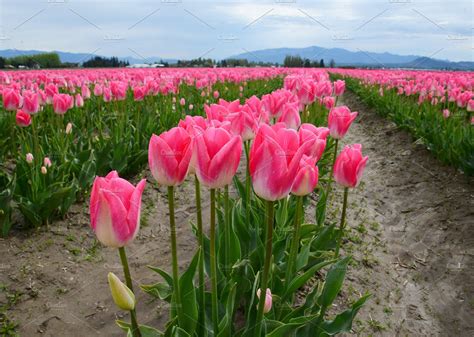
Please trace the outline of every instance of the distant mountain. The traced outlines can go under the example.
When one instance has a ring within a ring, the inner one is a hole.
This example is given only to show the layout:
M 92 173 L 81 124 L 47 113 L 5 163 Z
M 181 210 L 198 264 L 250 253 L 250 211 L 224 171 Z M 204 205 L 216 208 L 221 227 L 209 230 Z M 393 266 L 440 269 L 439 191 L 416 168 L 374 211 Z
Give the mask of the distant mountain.
M 103 55 L 87 53 L 76 53 L 57 51 L 51 51 L 58 54 L 62 62 L 78 63 L 82 63 L 96 56 L 103 56 Z M 157 63 L 161 61 L 172 63 L 177 61 L 174 59 L 166 59 L 158 57 L 141 58 L 129 56 L 125 57 L 117 57 L 123 61 L 128 61 L 130 64 Z M 0 57 L 12 57 L 22 55 L 28 55 L 44 53 L 47 51 L 33 50 L 26 50 L 9 49 L 5 50 L 0 50 Z
M 317 60 L 323 59 L 327 66 L 331 60 L 334 60 L 337 66 L 360 66 L 383 67 L 389 68 L 393 67 L 414 68 L 441 69 L 461 69 L 463 70 L 474 69 L 474 62 L 453 62 L 446 60 L 438 60 L 430 58 L 413 55 L 402 55 L 392 54 L 387 52 L 383 53 L 369 52 L 360 50 L 356 51 L 351 51 L 340 48 L 326 48 L 314 46 L 303 48 L 287 48 L 267 49 L 247 52 L 229 57 L 230 58 L 244 59 L 255 62 L 269 62 L 283 64 L 284 58 L 288 55 L 296 56 L 298 55 L 304 59 Z

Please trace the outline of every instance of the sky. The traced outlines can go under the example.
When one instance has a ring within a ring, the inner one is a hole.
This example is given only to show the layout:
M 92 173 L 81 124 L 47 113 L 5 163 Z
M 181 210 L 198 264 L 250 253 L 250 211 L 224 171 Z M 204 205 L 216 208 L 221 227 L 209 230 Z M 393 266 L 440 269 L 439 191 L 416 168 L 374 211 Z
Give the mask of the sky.
M 404 55 L 417 55 L 456 61 L 474 61 L 473 26 L 473 1 L 367 0 L 354 1 L 346 0 L 273 0 L 269 1 L 155 0 L 136 1 L 114 0 L 0 0 L 0 49 L 10 49 L 78 52 L 109 56 L 131 56 L 145 60 L 150 57 L 189 59 L 201 57 L 220 59 L 250 51 L 270 48 L 318 46 L 328 48 L 343 48 L 354 51 L 387 52 Z

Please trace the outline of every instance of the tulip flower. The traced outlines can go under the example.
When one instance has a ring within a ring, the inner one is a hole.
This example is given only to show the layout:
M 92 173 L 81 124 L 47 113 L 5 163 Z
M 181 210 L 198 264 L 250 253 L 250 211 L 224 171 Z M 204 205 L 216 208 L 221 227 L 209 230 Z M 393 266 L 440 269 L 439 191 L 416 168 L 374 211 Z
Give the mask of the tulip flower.
M 62 115 L 66 113 L 67 111 L 73 107 L 74 103 L 73 97 L 69 95 L 65 94 L 55 94 L 53 97 L 53 108 L 55 113 Z
M 68 122 L 70 123 L 67 123 L 65 131 L 66 134 L 70 134 L 72 131 L 72 127 L 73 127 L 72 123 Z
M 353 188 L 357 186 L 359 183 L 369 157 L 363 157 L 361 152 L 362 146 L 359 144 L 354 144 L 345 147 L 341 152 L 337 158 L 334 167 L 334 178 L 337 183 L 345 187 Z
M 334 92 L 335 96 L 339 96 L 343 94 L 345 90 L 345 81 L 341 80 L 338 80 L 333 83 L 334 88 Z
M 108 277 L 108 281 L 110 289 L 114 302 L 120 309 L 129 311 L 135 309 L 136 302 L 134 293 L 112 272 L 109 272 Z
M 326 147 L 326 138 L 329 133 L 329 129 L 325 127 L 317 127 L 311 124 L 305 123 L 301 125 L 301 126 L 298 132 L 300 142 L 300 146 L 305 142 L 310 140 L 314 142 L 313 146 L 309 147 L 305 153 L 305 155 L 313 157 L 317 162 L 320 159 Z
M 278 122 L 283 122 L 289 128 L 297 130 L 301 123 L 301 119 L 299 111 L 298 103 L 287 103 L 282 107 L 282 112 L 279 118 L 278 117 Z
M 444 118 L 448 118 L 450 116 L 450 112 L 449 109 L 444 109 L 442 112 Z
M 48 168 L 52 166 L 52 163 L 49 157 L 45 157 L 43 161 L 44 166 Z
M 6 111 L 14 111 L 22 107 L 23 102 L 23 98 L 17 90 L 5 88 L 2 93 L 3 99 L 3 105 Z
M 264 309 L 264 313 L 268 313 L 271 310 L 272 306 L 272 294 L 270 289 L 268 288 L 267 287 L 266 291 Z M 260 287 L 257 291 L 257 296 L 260 300 L 261 295 L 261 291 Z
M 141 197 L 146 183 L 145 179 L 141 180 L 137 186 L 135 187 L 126 180 L 119 177 L 117 171 L 112 171 L 105 177 L 96 177 L 93 184 L 90 201 L 90 207 L 91 225 L 99 241 L 103 244 L 110 247 L 123 247 L 133 240 L 138 232 L 140 223 Z
M 78 107 L 83 107 L 84 105 L 84 100 L 82 96 L 79 93 L 75 95 L 75 106 Z
M 46 175 L 47 173 L 48 172 L 46 167 L 44 166 L 42 166 L 40 170 L 43 175 Z
M 16 114 L 16 124 L 21 127 L 26 127 L 30 125 L 31 125 L 32 120 L 30 114 L 27 113 L 22 110 L 18 110 Z
M 192 154 L 192 140 L 190 134 L 183 128 L 179 127 L 175 127 L 163 133 L 159 136 L 153 135 L 150 140 L 149 145 L 148 157 L 150 169 L 154 178 L 156 179 L 158 183 L 167 186 L 176 186 L 183 182 L 187 175 Z
M 259 196 L 265 200 L 274 201 L 284 198 L 290 193 L 299 164 L 303 155 L 314 143 L 314 141 L 307 141 L 300 146 L 297 132 L 291 129 L 280 128 L 276 131 L 271 127 L 265 124 L 260 127 L 250 151 L 250 160 L 249 167 L 255 192 Z
M 143 101 L 146 95 L 146 87 L 138 87 L 138 86 L 133 88 L 133 92 L 134 100 L 137 101 Z
M 336 139 L 341 139 L 344 137 L 353 121 L 357 116 L 358 112 L 353 112 L 351 113 L 350 109 L 346 106 L 341 106 L 332 108 L 328 116 L 328 125 L 330 132 L 331 136 Z
M 32 114 L 34 114 L 38 112 L 40 108 L 40 96 L 38 93 L 28 92 L 24 92 L 23 95 L 23 105 L 22 110 L 27 113 Z
M 210 127 L 196 138 L 195 143 L 197 153 L 196 172 L 198 178 L 202 184 L 212 189 L 223 187 L 229 184 L 235 174 L 239 164 L 242 150 L 242 140 L 240 136 L 236 135 L 232 136 L 229 132 L 221 128 Z
M 312 193 L 318 182 L 318 169 L 315 158 L 303 155 L 292 187 L 291 193 L 298 196 L 303 196 Z
M 31 153 L 27 153 L 25 159 L 28 164 L 32 164 L 33 163 L 34 157 Z

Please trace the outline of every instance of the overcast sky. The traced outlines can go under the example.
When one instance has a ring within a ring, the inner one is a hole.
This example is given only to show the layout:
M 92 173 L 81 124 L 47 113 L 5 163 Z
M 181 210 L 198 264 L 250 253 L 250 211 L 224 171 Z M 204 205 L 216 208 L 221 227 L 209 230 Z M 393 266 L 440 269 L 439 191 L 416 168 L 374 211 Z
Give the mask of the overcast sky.
M 420 55 L 442 59 L 474 61 L 473 52 L 473 2 L 461 0 L 447 1 L 393 0 L 352 1 L 324 0 L 312 1 L 292 0 L 254 1 L 156 0 L 139 1 L 111 0 L 0 0 L 0 49 L 22 49 L 55 50 L 119 56 L 179 58 L 184 59 L 206 57 L 218 59 L 245 52 L 268 48 L 320 46 L 328 48 L 337 47 L 345 49 Z

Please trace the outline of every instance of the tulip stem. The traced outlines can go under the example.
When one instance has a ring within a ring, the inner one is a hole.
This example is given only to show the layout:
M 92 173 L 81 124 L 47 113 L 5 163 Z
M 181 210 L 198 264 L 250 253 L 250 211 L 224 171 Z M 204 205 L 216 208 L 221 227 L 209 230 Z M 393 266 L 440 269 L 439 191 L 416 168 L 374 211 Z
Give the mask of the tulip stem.
M 119 247 L 119 253 L 122 265 L 127 287 L 133 292 L 133 285 L 131 276 L 129 268 L 128 261 L 124 247 Z M 140 337 L 141 335 L 137 321 L 137 318 L 135 309 L 131 309 L 133 310 L 130 310 L 132 333 L 133 337 Z
M 170 231 L 170 235 L 172 258 L 173 286 L 176 310 L 178 317 L 178 321 L 181 316 L 181 301 L 179 285 L 179 280 L 178 259 L 177 254 L 176 231 L 175 219 L 174 208 L 174 186 L 168 186 L 168 195 L 169 213 Z
M 251 195 L 251 184 L 250 173 L 249 162 L 250 158 L 249 157 L 250 145 L 250 141 L 246 141 L 244 144 L 245 151 L 246 157 L 246 183 L 245 188 L 246 186 L 246 217 L 247 221 L 250 221 L 250 215 Z
M 212 308 L 212 317 L 214 332 L 214 336 L 218 335 L 218 313 L 217 280 L 217 269 L 215 233 L 215 212 L 216 214 L 215 205 L 215 189 L 210 189 L 210 253 L 211 290 Z
M 261 333 L 264 307 L 266 295 L 267 286 L 269 277 L 270 266 L 272 255 L 272 240 L 273 234 L 274 212 L 274 205 L 273 201 L 266 201 L 266 218 L 267 222 L 266 239 L 265 243 L 266 245 L 265 257 L 263 273 L 262 274 L 260 286 L 261 294 L 258 304 L 254 337 L 260 337 Z
M 345 228 L 346 212 L 347 207 L 348 193 L 349 189 L 347 188 L 348 187 L 344 188 L 344 193 L 343 206 L 340 224 L 338 239 L 335 252 L 335 256 L 336 258 L 339 256 L 339 252 L 342 240 L 344 228 Z
M 229 187 L 230 186 L 226 185 L 224 191 L 224 209 L 225 219 L 224 236 L 225 244 L 224 251 L 225 255 L 224 258 L 225 264 L 224 269 L 226 275 L 230 271 L 228 270 L 230 263 L 230 243 L 231 237 L 230 239 L 231 223 L 230 213 L 229 196 Z
M 326 202 L 324 207 L 322 211 L 324 213 L 326 212 L 326 208 L 329 200 L 329 196 L 331 191 L 332 186 L 332 182 L 334 171 L 334 167 L 337 156 L 338 150 L 338 139 L 335 139 L 334 152 L 333 157 L 330 174 L 326 191 Z M 317 207 L 316 210 L 317 212 Z
M 296 196 L 296 206 L 294 224 L 294 229 L 293 236 L 290 248 L 290 253 L 288 258 L 286 276 L 286 281 L 287 287 L 289 286 L 293 276 L 297 257 L 300 239 L 301 217 L 303 205 L 303 196 Z
M 205 256 L 204 249 L 204 241 L 202 223 L 202 216 L 201 195 L 201 191 L 200 182 L 195 174 L 195 187 L 196 205 L 198 238 L 199 244 L 200 253 L 199 264 L 199 289 L 198 293 L 200 298 L 200 316 L 199 335 L 204 335 L 205 319 L 205 300 L 204 277 L 204 260 Z

